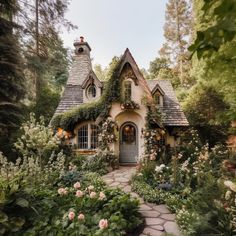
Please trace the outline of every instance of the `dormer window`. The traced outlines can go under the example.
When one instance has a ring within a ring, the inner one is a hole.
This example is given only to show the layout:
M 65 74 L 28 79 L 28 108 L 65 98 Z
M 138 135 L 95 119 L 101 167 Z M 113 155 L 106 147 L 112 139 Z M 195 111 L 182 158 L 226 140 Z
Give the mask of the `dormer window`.
M 155 93 L 153 98 L 154 98 L 155 103 L 161 106 L 163 105 L 162 96 L 159 92 L 157 92 Z
M 96 86 L 93 84 L 92 84 L 88 86 L 87 90 L 87 94 L 86 94 L 88 99 L 94 99 L 96 96 Z
M 132 86 L 131 81 L 125 81 L 124 84 L 124 97 L 125 101 L 131 101 L 131 91 L 132 93 L 131 88 Z

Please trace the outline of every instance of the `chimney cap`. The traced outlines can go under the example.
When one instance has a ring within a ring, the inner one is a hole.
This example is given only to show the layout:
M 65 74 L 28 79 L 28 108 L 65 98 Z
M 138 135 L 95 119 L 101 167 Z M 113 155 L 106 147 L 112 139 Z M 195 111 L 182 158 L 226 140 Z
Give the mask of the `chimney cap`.
M 84 41 L 84 37 L 82 36 L 81 35 L 79 40 L 77 37 L 74 41 L 74 45 L 75 47 L 78 46 L 82 45 L 86 45 L 89 49 L 91 52 L 91 49 L 88 43 Z
M 83 43 L 84 41 L 84 37 L 82 36 L 80 36 L 80 42 Z

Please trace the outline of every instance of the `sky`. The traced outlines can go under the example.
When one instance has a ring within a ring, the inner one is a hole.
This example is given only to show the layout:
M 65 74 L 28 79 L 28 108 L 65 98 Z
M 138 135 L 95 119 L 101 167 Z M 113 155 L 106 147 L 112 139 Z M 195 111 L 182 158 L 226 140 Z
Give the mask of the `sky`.
M 167 0 L 71 0 L 68 10 L 65 17 L 78 27 L 78 29 L 68 32 L 65 30 L 62 34 L 62 38 L 66 47 L 73 48 L 73 43 L 75 39 L 79 39 L 80 36 L 84 36 L 85 39 L 89 44 L 92 49 L 91 56 L 93 59 L 93 64 L 101 64 L 103 68 L 109 64 L 114 56 L 119 56 L 124 53 L 125 49 L 129 48 L 139 67 L 142 68 L 148 69 L 150 62 L 158 56 L 158 52 L 164 42 L 163 29 L 165 18 L 165 7 Z

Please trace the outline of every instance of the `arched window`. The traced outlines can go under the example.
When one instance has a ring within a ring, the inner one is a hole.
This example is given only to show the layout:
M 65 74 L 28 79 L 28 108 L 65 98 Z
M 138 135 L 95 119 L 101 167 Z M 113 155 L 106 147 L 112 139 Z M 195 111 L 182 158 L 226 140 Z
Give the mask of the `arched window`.
M 98 146 L 98 133 L 99 129 L 97 125 L 93 124 L 88 124 L 81 126 L 78 130 L 78 148 L 81 149 L 96 149 Z
M 96 86 L 93 84 L 92 84 L 88 86 L 87 91 L 87 97 L 88 99 L 92 99 L 96 97 Z

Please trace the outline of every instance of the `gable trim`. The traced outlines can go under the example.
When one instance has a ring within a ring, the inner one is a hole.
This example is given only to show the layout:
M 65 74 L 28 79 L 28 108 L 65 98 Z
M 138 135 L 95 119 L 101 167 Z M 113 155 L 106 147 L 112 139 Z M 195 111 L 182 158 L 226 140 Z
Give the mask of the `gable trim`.
M 81 86 L 83 90 L 84 89 L 85 89 L 91 81 L 92 80 L 96 80 L 98 87 L 101 88 L 103 87 L 103 85 L 99 79 L 97 77 L 95 73 L 91 70 L 87 77 L 83 82 Z

